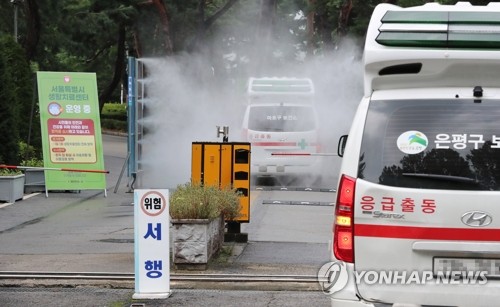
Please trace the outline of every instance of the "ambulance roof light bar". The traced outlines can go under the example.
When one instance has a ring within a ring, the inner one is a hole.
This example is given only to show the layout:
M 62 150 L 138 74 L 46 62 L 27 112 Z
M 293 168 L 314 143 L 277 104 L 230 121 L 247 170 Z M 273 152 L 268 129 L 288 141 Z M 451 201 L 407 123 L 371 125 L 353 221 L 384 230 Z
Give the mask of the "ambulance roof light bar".
M 472 11 L 420 11 L 388 10 L 381 19 L 381 25 L 379 28 L 379 34 L 376 39 L 377 43 L 385 46 L 398 47 L 430 47 L 453 48 L 499 49 L 500 49 L 500 12 Z
M 486 6 L 460 2 L 454 5 L 446 5 L 432 2 L 419 6 L 402 8 L 396 5 L 386 3 L 378 4 L 374 9 L 367 32 L 363 56 L 364 74 L 364 97 L 370 97 L 375 90 L 386 90 L 416 88 L 461 87 L 473 87 L 479 84 L 483 87 L 498 87 L 498 72 L 500 68 L 500 2 L 491 2 Z
M 269 95 L 276 94 L 281 95 L 285 94 L 285 95 L 289 94 L 310 95 L 314 94 L 314 87 L 311 79 L 305 78 L 285 78 L 271 77 L 269 78 L 250 78 L 249 83 L 248 89 L 248 93 L 250 96 L 257 95 Z

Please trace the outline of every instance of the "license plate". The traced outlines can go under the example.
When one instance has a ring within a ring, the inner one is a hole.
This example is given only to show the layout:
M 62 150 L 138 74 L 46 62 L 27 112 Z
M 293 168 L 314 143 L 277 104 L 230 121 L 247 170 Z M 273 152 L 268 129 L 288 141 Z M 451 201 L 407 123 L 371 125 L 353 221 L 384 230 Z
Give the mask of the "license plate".
M 466 273 L 482 272 L 486 272 L 487 278 L 500 278 L 500 259 L 472 258 L 445 258 L 435 257 L 433 261 L 433 271 L 434 275 L 436 275 L 448 272 L 462 272 Z

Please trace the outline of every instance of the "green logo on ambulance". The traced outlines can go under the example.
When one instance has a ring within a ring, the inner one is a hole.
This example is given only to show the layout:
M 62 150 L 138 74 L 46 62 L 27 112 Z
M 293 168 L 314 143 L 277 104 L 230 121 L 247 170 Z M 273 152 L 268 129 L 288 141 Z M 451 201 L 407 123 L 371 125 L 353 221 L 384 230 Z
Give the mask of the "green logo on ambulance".
M 417 131 L 406 131 L 399 136 L 397 140 L 397 145 L 399 150 L 406 154 L 417 154 L 424 151 L 428 145 L 428 139 L 424 133 Z

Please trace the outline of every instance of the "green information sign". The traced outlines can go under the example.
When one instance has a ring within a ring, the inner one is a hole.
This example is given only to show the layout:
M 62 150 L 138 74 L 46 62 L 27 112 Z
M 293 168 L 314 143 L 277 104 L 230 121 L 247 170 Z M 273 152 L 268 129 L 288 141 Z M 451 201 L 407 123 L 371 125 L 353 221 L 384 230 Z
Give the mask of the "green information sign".
M 72 190 L 95 189 L 106 189 L 106 180 L 105 175 L 98 99 L 96 77 L 95 73 L 57 72 L 37 72 L 37 78 L 42 136 L 46 190 Z

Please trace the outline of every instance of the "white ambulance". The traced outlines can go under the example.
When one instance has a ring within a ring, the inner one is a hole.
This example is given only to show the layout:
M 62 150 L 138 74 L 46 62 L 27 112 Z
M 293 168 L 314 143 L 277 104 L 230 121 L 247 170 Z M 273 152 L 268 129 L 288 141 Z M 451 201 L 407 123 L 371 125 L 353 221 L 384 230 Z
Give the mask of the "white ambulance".
M 317 153 L 319 145 L 318 140 L 318 119 L 314 102 L 314 86 L 311 79 L 303 78 L 271 77 L 263 77 L 261 78 L 250 78 L 247 89 L 247 104 L 242 126 L 243 138 L 252 144 L 252 158 L 251 171 L 252 177 L 273 176 L 273 177 L 294 176 L 302 177 L 317 174 L 319 170 L 319 158 L 311 154 Z
M 364 54 L 364 96 L 359 105 L 348 136 L 339 142 L 339 153 L 343 155 L 339 179 L 333 233 L 332 258 L 336 269 L 324 274 L 331 283 L 326 289 L 331 296 L 333 306 L 500 306 L 500 2 L 478 7 L 460 1 L 455 5 L 426 4 L 418 7 L 403 8 L 388 4 L 379 4 L 373 12 L 367 33 Z

